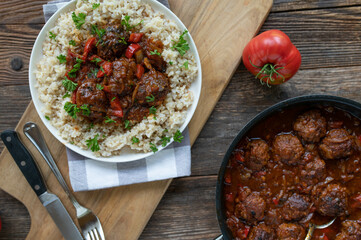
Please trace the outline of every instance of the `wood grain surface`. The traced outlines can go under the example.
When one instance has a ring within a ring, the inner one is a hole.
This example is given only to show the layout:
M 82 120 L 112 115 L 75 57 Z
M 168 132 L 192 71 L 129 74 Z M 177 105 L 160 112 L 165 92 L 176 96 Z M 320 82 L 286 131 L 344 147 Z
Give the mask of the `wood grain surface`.
M 191 33 L 198 47 L 203 67 L 203 87 L 198 109 L 189 126 L 191 141 L 193 143 L 207 119 L 239 63 L 243 48 L 246 44 L 256 33 L 265 19 L 272 5 L 272 0 L 259 0 L 255 1 L 241 0 L 224 1 L 218 0 L 200 1 L 180 0 L 171 2 L 171 7 L 187 26 Z M 171 181 L 166 180 L 96 191 L 76 193 L 76 198 L 94 211 L 102 222 L 107 239 L 137 239 L 142 231 Z M 0 187 L 24 203 L 29 211 L 32 221 L 27 239 L 46 239 L 50 234 L 55 239 L 61 239 L 61 235 L 47 213 L 33 193 L 6 150 L 0 155 Z M 19 43 L 10 38 L 24 32 L 24 25 L 17 23 L 3 24 L 4 30 L 5 52 L 9 52 L 14 57 L 6 59 L 11 68 L 4 69 L 4 75 L 9 76 L 16 72 L 27 72 L 28 61 L 23 56 L 15 53 L 22 49 L 29 54 L 34 38 L 42 23 L 27 23 L 31 30 L 20 39 Z M 40 126 L 54 158 L 62 172 L 66 177 L 68 172 L 66 159 L 65 148 L 51 136 L 42 124 L 31 103 L 19 123 L 17 128 L 21 138 L 25 140 L 21 129 L 25 122 L 30 121 L 37 122 Z M 74 219 L 74 209 L 44 161 L 37 161 L 50 190 L 57 194 Z M 4 87 L 17 87 L 26 85 L 24 76 L 20 74 L 13 74 L 19 76 L 8 79 L 4 77 L 2 83 Z M 28 142 L 24 141 L 37 160 L 42 158 Z M 7 15 L 7 12 L 2 12 L 5 21 L 13 22 L 12 16 Z M 34 6 L 18 2 L 26 8 L 32 9 Z M 16 7 L 10 3 L 7 7 L 11 9 Z M 23 9 L 19 9 L 23 15 Z
M 262 86 L 247 72 L 241 63 L 238 68 L 192 148 L 192 176 L 173 180 L 141 236 L 141 240 L 156 239 L 211 239 L 219 234 L 215 210 L 215 191 L 216 175 L 224 154 L 232 140 L 245 123 L 266 107 L 285 99 L 296 96 L 311 94 L 332 94 L 352 99 L 361 102 L 361 86 L 360 82 L 361 62 L 360 56 L 361 36 L 360 22 L 361 0 L 307 0 L 275 0 L 270 14 L 260 32 L 275 28 L 280 29 L 290 36 L 302 55 L 302 65 L 295 77 L 285 84 L 278 87 L 269 88 Z M 27 83 L 27 64 L 32 44 L 44 21 L 41 15 L 41 6 L 47 0 L 26 1 L 22 0 L 0 1 L 0 42 L 0 58 L 2 63 L 0 67 L 0 131 L 15 127 L 31 99 Z M 24 239 L 30 230 L 30 218 L 24 206 L 0 190 L 0 215 L 3 221 L 3 229 L 0 233 L 0 239 Z M 15 57 L 20 57 L 24 63 L 22 69 L 16 71 L 11 68 L 10 61 Z M 0 150 L 4 146 L 0 142 Z M 171 5 L 178 3 L 174 0 Z

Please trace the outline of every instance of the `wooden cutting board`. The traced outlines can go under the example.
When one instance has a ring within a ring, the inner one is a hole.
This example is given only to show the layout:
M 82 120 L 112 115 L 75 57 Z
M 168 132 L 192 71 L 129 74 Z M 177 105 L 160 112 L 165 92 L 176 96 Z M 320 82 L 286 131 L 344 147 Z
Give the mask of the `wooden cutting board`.
M 197 46 L 201 60 L 203 72 L 203 81 L 201 97 L 195 114 L 189 125 L 191 143 L 193 144 L 233 74 L 240 62 L 243 49 L 248 42 L 258 31 L 270 11 L 273 1 L 268 0 L 170 0 L 171 9 L 184 23 L 188 28 Z M 132 185 L 102 190 L 74 193 L 80 203 L 92 209 L 101 220 L 107 240 L 130 239 L 137 239 L 140 235 L 172 180 L 166 180 Z M 61 235 L 51 218 L 30 187 L 6 149 L 0 155 L 0 188 L 19 200 L 27 207 L 31 218 L 31 229 L 26 239 L 62 239 Z M 39 166 L 50 191 L 58 195 L 70 214 L 75 220 L 75 212 L 74 208 L 44 160 L 22 133 L 22 127 L 26 122 L 31 121 L 35 122 L 39 125 L 52 154 L 69 186 L 68 168 L 65 147 L 52 136 L 42 123 L 36 112 L 32 101 L 25 112 L 16 129 L 20 133 L 20 137 L 33 155 Z

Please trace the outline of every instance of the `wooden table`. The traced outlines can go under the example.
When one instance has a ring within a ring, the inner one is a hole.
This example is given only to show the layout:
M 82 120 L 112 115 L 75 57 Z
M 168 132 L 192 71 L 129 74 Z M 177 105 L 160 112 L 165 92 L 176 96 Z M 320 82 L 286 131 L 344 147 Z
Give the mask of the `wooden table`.
M 287 98 L 310 94 L 332 94 L 352 99 L 361 102 L 361 23 L 361 0 L 340 1 L 336 0 L 288 0 L 274 0 L 274 5 L 269 16 L 261 30 L 279 29 L 285 32 L 301 52 L 302 58 L 301 68 L 292 80 L 280 86 L 270 88 L 260 85 L 245 68 L 241 63 L 231 81 L 198 138 L 192 149 L 192 176 L 174 180 L 139 239 L 210 239 L 219 233 L 215 210 L 215 187 L 218 169 L 229 144 L 244 124 L 259 112 L 267 107 Z M 1 0 L 0 5 L 0 40 L 0 131 L 15 127 L 31 99 L 28 84 L 28 66 L 31 49 L 37 35 L 44 23 L 42 15 L 42 5 L 48 0 Z M 25 239 L 30 226 L 30 218 L 24 206 L 4 192 L 0 192 L 0 216 L 3 222 L 3 229 L 0 233 L 0 239 Z M 0 150 L 5 147 L 1 141 Z

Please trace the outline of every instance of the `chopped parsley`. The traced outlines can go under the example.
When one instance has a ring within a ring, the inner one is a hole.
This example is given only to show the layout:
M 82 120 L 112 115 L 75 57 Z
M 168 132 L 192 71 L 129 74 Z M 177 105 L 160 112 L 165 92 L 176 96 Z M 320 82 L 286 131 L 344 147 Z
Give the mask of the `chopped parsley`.
M 73 23 L 74 22 L 77 29 L 80 29 L 81 27 L 85 22 L 86 14 L 82 13 L 79 13 L 78 16 L 77 16 L 74 11 L 72 14 Z
M 115 100 L 117 98 L 115 97 L 114 96 L 111 100 L 111 102 Z
M 161 55 L 160 51 L 159 53 L 157 49 L 153 50 L 155 51 L 150 51 L 150 55 L 156 55 L 160 56 Z
M 82 114 L 86 116 L 89 116 L 91 112 L 91 110 L 89 108 L 88 104 L 84 104 L 79 108 L 82 110 Z
M 182 66 L 184 66 L 185 69 L 188 70 L 188 59 L 187 62 L 186 60 Z
M 78 84 L 72 81 L 67 78 L 66 79 L 62 81 L 62 85 L 66 88 L 67 91 L 72 92 L 77 88 Z
M 183 137 L 181 132 L 179 131 L 181 130 L 176 130 L 178 131 L 174 134 L 173 139 L 175 142 L 179 142 L 180 143 L 184 137 Z
M 49 38 L 55 40 L 56 36 L 55 34 L 50 31 L 49 34 Z
M 120 40 L 117 42 L 122 43 L 126 45 L 127 43 L 125 39 L 125 37 L 120 37 Z
M 125 120 L 124 123 L 125 130 L 126 129 L 130 129 L 130 121 L 129 120 Z
M 76 119 L 77 117 L 76 113 L 80 112 L 80 109 L 76 106 L 77 105 L 70 102 L 66 102 L 64 106 L 65 111 L 73 118 Z
M 69 92 L 66 92 L 65 96 L 64 94 L 63 97 L 62 96 L 63 99 L 71 96 Z
M 99 135 L 98 134 L 92 139 L 86 140 L 86 144 L 89 150 L 89 148 L 90 148 L 92 152 L 99 151 L 100 149 L 98 141 L 97 137 L 98 139 Z
M 173 44 L 174 45 L 170 48 L 173 50 L 177 50 L 180 54 L 182 56 L 190 49 L 188 44 L 186 40 L 184 39 L 184 35 L 188 33 L 188 32 L 186 29 L 180 36 L 178 41 L 176 41 L 172 40 Z
M 155 115 L 157 110 L 156 107 L 153 106 L 149 108 L 149 110 L 150 114 L 154 114 Z
M 57 59 L 58 59 L 60 64 L 66 63 L 66 56 L 62 54 L 61 53 L 58 57 L 57 55 Z
M 148 102 L 154 102 L 155 98 L 152 94 L 151 96 L 146 96 L 146 102 L 150 103 Z
M 45 116 L 46 119 L 49 120 L 50 120 L 50 117 L 49 116 Z
M 96 44 L 97 47 L 99 43 L 102 42 L 102 38 L 106 32 L 106 30 L 104 29 L 97 29 L 99 28 L 95 25 L 92 25 L 91 28 L 91 33 L 93 34 L 97 34 L 99 38 L 99 40 Z
M 144 21 L 142 19 L 138 24 L 134 25 L 130 25 L 129 22 L 130 18 L 127 14 L 121 22 L 121 24 L 125 26 L 127 31 L 128 31 L 139 25 Z
M 132 139 L 132 144 L 139 143 L 139 139 L 136 137 L 132 137 L 131 141 Z
M 95 58 L 90 61 L 93 62 L 97 64 L 103 61 L 99 58 Z
M 103 122 L 108 123 L 115 123 L 116 121 L 112 119 L 107 116 L 105 117 L 105 121 Z
M 69 45 L 76 46 L 76 42 L 74 40 L 70 40 L 69 43 Z
M 95 68 L 93 69 L 91 69 L 91 73 L 88 73 L 88 78 L 95 77 L 96 77 L 99 70 L 100 69 Z
M 168 64 L 173 65 L 173 62 L 171 61 L 168 62 L 170 63 Z
M 170 141 L 170 137 L 165 136 L 161 138 L 162 146 L 165 147 Z
M 94 3 L 92 6 L 93 11 L 94 10 L 100 6 L 100 3 Z
M 158 151 L 158 149 L 154 143 L 150 143 L 150 148 L 154 153 Z
M 76 58 L 76 62 L 77 62 L 73 67 L 68 73 L 69 77 L 74 78 L 76 77 L 76 73 L 80 70 L 81 64 L 83 61 L 82 59 Z
M 87 128 L 90 129 L 94 128 L 94 123 L 90 123 L 90 126 Z
M 96 84 L 96 88 L 99 90 L 103 90 L 105 88 L 100 84 Z

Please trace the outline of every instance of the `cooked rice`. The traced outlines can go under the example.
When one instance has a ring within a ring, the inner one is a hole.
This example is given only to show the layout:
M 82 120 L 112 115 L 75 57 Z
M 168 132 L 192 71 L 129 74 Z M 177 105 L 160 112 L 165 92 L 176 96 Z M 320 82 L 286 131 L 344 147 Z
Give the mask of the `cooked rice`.
M 85 23 L 80 30 L 76 29 L 71 16 L 72 11 L 60 15 L 55 25 L 50 31 L 56 35 L 55 41 L 47 37 L 43 44 L 43 57 L 37 66 L 36 77 L 36 86 L 38 90 L 40 100 L 44 103 L 43 114 L 50 118 L 50 123 L 58 130 L 60 135 L 66 142 L 74 144 L 84 149 L 88 149 L 86 141 L 98 135 L 100 151 L 94 152 L 94 156 L 112 156 L 120 154 L 123 148 L 128 146 L 135 151 L 150 152 L 150 143 L 160 145 L 162 136 L 172 137 L 179 128 L 185 121 L 187 110 L 193 101 L 193 93 L 188 89 L 197 76 L 197 65 L 194 57 L 189 50 L 184 56 L 171 49 L 173 39 L 177 42 L 184 29 L 179 29 L 174 22 L 164 18 L 163 14 L 156 12 L 147 4 L 141 3 L 141 0 L 105 0 L 100 2 L 100 6 L 93 11 L 92 4 L 100 1 L 93 0 L 83 1 L 79 0 L 76 5 L 75 14 L 83 13 L 87 15 Z M 64 110 L 64 105 L 70 98 L 62 98 L 66 91 L 62 84 L 66 71 L 65 64 L 60 64 L 57 58 L 60 54 L 67 55 L 67 50 L 75 48 L 69 45 L 69 40 L 75 40 L 78 44 L 90 37 L 90 29 L 93 24 L 105 24 L 115 19 L 121 18 L 126 15 L 130 16 L 130 24 L 136 24 L 143 20 L 136 30 L 162 41 L 164 45 L 163 58 L 166 62 L 173 61 L 172 65 L 168 64 L 166 72 L 169 77 L 171 90 L 163 104 L 157 108 L 156 119 L 151 115 L 128 130 L 124 130 L 122 126 L 116 126 L 112 124 L 95 124 L 91 129 L 91 124 L 80 116 L 74 119 Z M 139 138 L 139 143 L 132 144 L 132 137 Z M 182 65 L 188 60 L 188 70 Z

